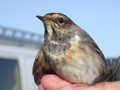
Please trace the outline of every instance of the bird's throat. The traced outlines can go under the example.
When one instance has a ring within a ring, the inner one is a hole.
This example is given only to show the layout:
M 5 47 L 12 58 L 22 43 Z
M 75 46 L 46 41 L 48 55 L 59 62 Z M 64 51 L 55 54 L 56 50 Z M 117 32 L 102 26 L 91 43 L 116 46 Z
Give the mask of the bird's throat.
M 47 26 L 45 23 L 45 34 L 44 34 L 46 38 L 47 36 L 47 39 L 50 39 L 52 37 L 53 33 L 53 31 L 51 25 L 48 24 Z

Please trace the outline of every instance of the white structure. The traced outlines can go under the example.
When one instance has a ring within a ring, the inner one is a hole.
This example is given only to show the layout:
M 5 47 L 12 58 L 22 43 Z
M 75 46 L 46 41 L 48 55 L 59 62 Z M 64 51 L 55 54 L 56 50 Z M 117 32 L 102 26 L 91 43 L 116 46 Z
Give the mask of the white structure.
M 35 57 L 36 56 L 38 51 L 39 51 L 41 38 L 40 39 L 40 35 L 37 35 L 33 33 L 29 33 L 15 30 L 11 30 L 10 28 L 1 27 L 0 30 L 0 90 L 37 90 L 37 88 L 34 82 L 32 74 L 32 68 Z M 33 36 L 36 37 L 34 36 L 38 37 L 38 41 L 36 38 L 36 42 L 34 39 L 33 41 Z M 17 34 L 19 33 L 22 35 L 18 37 Z M 29 38 L 26 39 L 26 35 L 28 34 Z

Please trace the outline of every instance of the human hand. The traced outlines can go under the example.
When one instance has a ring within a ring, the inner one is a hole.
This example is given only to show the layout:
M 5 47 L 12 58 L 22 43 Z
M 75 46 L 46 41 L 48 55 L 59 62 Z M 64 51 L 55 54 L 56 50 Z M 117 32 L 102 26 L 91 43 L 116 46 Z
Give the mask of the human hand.
M 68 82 L 63 80 L 57 76 L 55 75 L 46 75 L 42 78 L 41 83 L 38 88 L 40 90 L 120 90 L 120 81 L 113 82 L 109 82 L 99 83 L 95 85 L 91 86 L 83 85 L 84 84 L 79 85 L 71 84 Z

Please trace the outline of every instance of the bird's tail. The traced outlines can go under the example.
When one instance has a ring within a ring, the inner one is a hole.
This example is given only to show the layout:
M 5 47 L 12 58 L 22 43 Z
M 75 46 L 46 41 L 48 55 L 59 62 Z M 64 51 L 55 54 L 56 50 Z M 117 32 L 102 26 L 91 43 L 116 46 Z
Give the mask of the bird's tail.
M 120 57 L 118 58 L 117 59 L 117 60 L 112 59 L 108 60 L 107 61 L 108 67 L 108 71 L 105 76 L 104 80 L 107 81 L 119 81 L 120 79 Z

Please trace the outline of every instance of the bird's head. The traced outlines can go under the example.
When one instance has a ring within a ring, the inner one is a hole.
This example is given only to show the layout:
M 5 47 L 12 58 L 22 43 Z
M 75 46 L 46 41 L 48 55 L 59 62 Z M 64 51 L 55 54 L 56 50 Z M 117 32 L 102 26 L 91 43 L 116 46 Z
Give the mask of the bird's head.
M 49 38 L 54 37 L 58 38 L 62 37 L 66 37 L 64 36 L 69 34 L 67 34 L 69 31 L 70 33 L 73 27 L 74 26 L 75 26 L 74 22 L 68 17 L 66 15 L 59 13 L 49 13 L 43 16 L 37 16 L 37 18 L 41 20 L 44 24 L 45 28 L 45 37 Z

